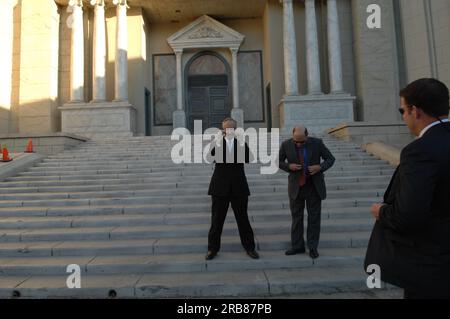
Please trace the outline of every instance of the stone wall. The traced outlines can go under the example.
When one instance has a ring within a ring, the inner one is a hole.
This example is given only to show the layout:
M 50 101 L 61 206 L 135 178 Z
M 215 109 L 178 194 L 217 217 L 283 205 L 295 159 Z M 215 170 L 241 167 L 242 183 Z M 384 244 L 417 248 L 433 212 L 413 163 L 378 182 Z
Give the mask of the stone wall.
M 374 2 L 371 0 L 352 0 L 352 7 L 354 34 L 354 44 L 356 92 L 356 121 L 393 121 L 400 120 L 398 112 L 399 99 L 398 95 L 399 89 L 399 73 L 393 2 L 390 0 L 380 0 L 375 2 L 381 7 L 381 29 L 369 29 L 367 25 L 367 19 L 369 15 L 366 10 L 369 5 Z
M 395 147 L 401 149 L 415 139 L 414 137 L 409 131 L 406 125 L 401 122 L 355 122 L 353 123 L 345 123 L 328 131 L 329 134 L 338 138 L 356 143 L 360 145 L 380 141 L 384 143 Z
M 74 148 L 87 141 L 88 139 L 71 134 L 58 133 L 46 134 L 36 134 L 14 133 L 9 134 L 0 134 L 0 143 L 3 147 L 7 147 L 10 153 L 19 153 L 24 152 L 30 139 L 32 139 L 34 151 L 39 154 L 48 155 L 59 153 L 65 150 Z
M 38 133 L 55 132 L 60 130 L 60 113 L 57 109 L 58 105 L 58 67 L 59 45 L 59 15 L 58 8 L 54 1 L 42 0 L 21 0 L 21 27 L 20 50 L 20 59 L 19 132 L 24 133 Z
M 427 0 L 423 1 L 399 0 L 402 24 L 403 40 L 405 55 L 405 64 L 407 81 L 410 82 L 423 77 L 434 77 L 438 78 L 450 86 L 450 1 L 446 0 Z

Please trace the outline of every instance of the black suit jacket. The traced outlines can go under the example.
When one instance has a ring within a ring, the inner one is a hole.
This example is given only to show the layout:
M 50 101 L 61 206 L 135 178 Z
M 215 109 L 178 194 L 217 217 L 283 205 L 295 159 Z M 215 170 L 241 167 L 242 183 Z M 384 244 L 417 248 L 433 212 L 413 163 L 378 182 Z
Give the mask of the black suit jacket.
M 244 162 L 248 163 L 253 161 L 253 155 L 250 151 L 247 144 L 243 146 L 239 145 L 236 139 L 234 139 L 233 155 L 234 161 L 228 164 L 226 159 L 228 150 L 226 142 L 224 138 L 220 147 L 216 146 L 213 147 L 210 154 L 211 155 L 210 160 L 218 153 L 222 152 L 223 156 L 223 161 L 215 161 L 215 169 L 209 185 L 208 195 L 224 197 L 235 196 L 249 196 L 250 192 L 247 181 L 244 168 Z M 242 158 L 238 158 L 238 151 L 242 154 Z
M 450 296 L 450 123 L 436 125 L 429 129 L 422 138 L 416 140 L 404 148 L 401 154 L 400 163 L 384 196 L 385 205 L 380 209 L 380 218 L 375 224 L 369 243 L 366 255 L 365 268 L 370 264 L 378 264 L 381 268 L 381 280 L 414 291 L 432 291 L 440 295 Z
M 308 178 L 312 178 L 313 183 L 318 193 L 322 200 L 326 199 L 326 188 L 323 173 L 333 166 L 335 158 L 324 144 L 322 140 L 318 138 L 308 137 L 306 145 L 308 157 L 308 166 L 317 165 L 321 165 L 321 171 L 313 176 L 309 176 Z M 288 180 L 288 192 L 291 199 L 297 198 L 300 187 L 299 182 L 301 171 L 293 172 L 289 170 L 289 164 L 300 164 L 300 160 L 298 159 L 296 147 L 292 138 L 283 142 L 280 148 L 279 155 L 279 168 L 289 173 Z M 321 163 L 321 159 L 325 160 Z

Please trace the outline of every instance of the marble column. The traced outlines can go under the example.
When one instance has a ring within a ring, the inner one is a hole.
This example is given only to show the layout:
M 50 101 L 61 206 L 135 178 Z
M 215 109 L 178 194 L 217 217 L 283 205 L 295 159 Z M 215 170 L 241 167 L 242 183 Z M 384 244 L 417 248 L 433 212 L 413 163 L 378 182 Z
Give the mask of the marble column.
M 296 41 L 294 20 L 293 5 L 293 0 L 280 0 L 283 5 L 283 38 L 284 60 L 285 89 L 285 95 L 298 95 L 298 85 L 297 62 L 297 54 Z
M 113 3 L 117 8 L 116 14 L 117 18 L 116 33 L 116 44 L 115 67 L 115 97 L 114 101 L 128 101 L 128 38 L 127 15 L 127 0 L 114 0 Z
M 173 128 L 179 128 L 186 127 L 186 117 L 185 112 L 183 106 L 183 78 L 182 61 L 183 49 L 176 49 L 174 50 L 176 57 L 176 77 L 177 99 L 177 108 L 175 112 L 174 110 L 173 117 Z
M 70 70 L 71 74 L 70 91 L 70 101 L 75 103 L 84 102 L 84 45 L 83 12 L 83 7 L 82 0 L 72 0 L 70 4 L 72 5 L 72 13 L 71 36 L 71 63 Z
M 308 84 L 308 94 L 322 94 L 321 88 L 320 69 L 319 49 L 318 42 L 317 25 L 315 7 L 315 0 L 305 0 L 306 29 L 305 33 L 306 33 L 307 74 Z
M 0 41 L 2 48 L 0 51 L 0 88 L 1 86 L 0 95 L 0 107 L 7 109 L 11 108 L 12 79 L 13 51 L 13 9 L 14 5 L 12 0 L 4 0 L 0 5 L 0 21 L 1 25 L 0 30 Z
M 331 93 L 344 93 L 343 84 L 342 66 L 341 53 L 341 45 L 339 24 L 339 20 L 337 8 L 337 0 L 327 0 L 327 17 L 328 39 L 328 53 L 329 63 L 330 83 Z
M 182 85 L 183 81 L 182 62 L 182 58 L 183 50 L 177 50 L 175 51 L 176 57 L 176 79 L 177 99 L 177 110 L 183 111 L 183 89 Z
M 244 115 L 242 110 L 239 105 L 239 85 L 238 74 L 239 76 L 238 69 L 238 59 L 237 59 L 239 48 L 230 48 L 232 56 L 232 79 L 233 101 L 233 107 L 231 111 L 231 116 L 237 123 L 237 127 L 244 128 Z
M 237 61 L 238 49 L 234 48 L 230 49 L 230 50 L 232 54 L 232 79 L 233 99 L 233 108 L 239 108 L 239 93 L 238 72 L 238 68 Z
M 91 0 L 91 5 L 95 6 L 93 45 L 93 98 L 92 102 L 102 102 L 106 100 L 106 76 L 105 78 L 106 70 L 106 41 L 105 18 L 105 5 L 104 0 Z

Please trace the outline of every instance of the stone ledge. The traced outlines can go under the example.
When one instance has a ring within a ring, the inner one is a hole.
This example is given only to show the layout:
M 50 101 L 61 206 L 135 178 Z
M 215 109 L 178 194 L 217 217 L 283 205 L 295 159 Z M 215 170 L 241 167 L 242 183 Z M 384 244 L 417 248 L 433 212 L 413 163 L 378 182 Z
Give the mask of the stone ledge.
M 332 136 L 361 145 L 369 143 L 381 141 L 401 149 L 415 139 L 407 127 L 403 122 L 387 122 L 377 121 L 375 122 L 346 122 L 326 131 Z
M 32 138 L 53 137 L 65 137 L 70 138 L 84 142 L 90 139 L 87 138 L 79 135 L 69 133 L 61 132 L 56 132 L 54 133 L 6 133 L 0 134 L 0 139 L 4 139 L 25 138 Z
M 0 162 L 0 182 L 9 177 L 14 176 L 18 173 L 24 171 L 30 167 L 34 166 L 37 163 L 42 161 L 46 157 L 40 154 L 34 153 L 13 153 L 9 156 L 14 159 L 10 162 Z
M 400 158 L 401 150 L 398 148 L 386 144 L 382 142 L 373 142 L 371 143 L 363 144 L 362 147 L 367 153 L 371 154 L 380 159 L 388 161 L 392 166 L 398 166 L 400 162 Z
M 107 137 L 129 137 L 134 135 L 136 126 L 136 108 L 127 102 L 121 101 L 111 102 L 85 103 L 67 103 L 60 107 L 61 114 L 62 132 L 84 136 L 90 139 L 95 139 Z
M 34 151 L 40 154 L 47 155 L 55 154 L 65 150 L 73 148 L 89 140 L 90 139 L 74 134 L 70 134 L 59 132 L 53 133 L 18 133 L 0 134 L 0 143 L 3 147 L 6 146 L 11 153 L 20 152 L 24 151 L 30 139 L 32 139 Z
M 348 94 L 318 94 L 316 95 L 310 95 L 284 96 L 279 106 L 280 118 L 280 125 L 283 134 L 287 134 L 291 132 L 292 128 L 296 125 L 303 124 L 307 127 L 309 132 L 313 134 L 321 134 L 325 132 L 330 128 L 336 126 L 340 123 L 346 122 L 354 120 L 354 103 L 355 97 Z

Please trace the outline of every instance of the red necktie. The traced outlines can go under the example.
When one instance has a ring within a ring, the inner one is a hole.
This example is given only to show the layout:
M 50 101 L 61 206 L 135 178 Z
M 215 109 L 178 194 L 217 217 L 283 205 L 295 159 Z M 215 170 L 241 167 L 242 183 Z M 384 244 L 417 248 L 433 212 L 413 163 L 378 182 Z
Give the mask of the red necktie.
M 300 163 L 302 167 L 301 175 L 300 176 L 299 183 L 300 187 L 303 187 L 306 183 L 306 177 L 304 163 L 304 159 L 303 148 L 300 148 L 299 151 Z

